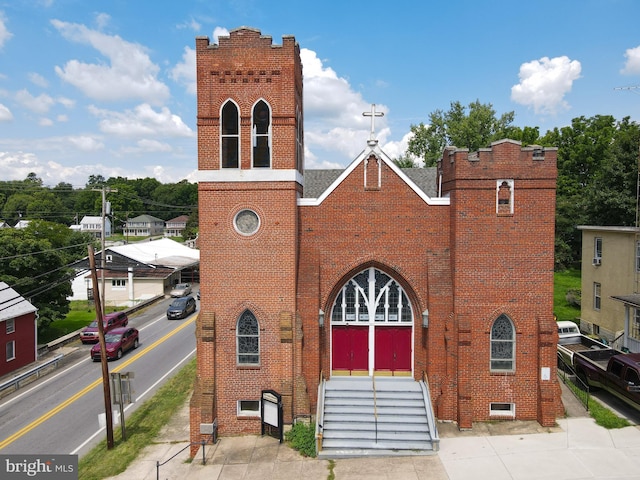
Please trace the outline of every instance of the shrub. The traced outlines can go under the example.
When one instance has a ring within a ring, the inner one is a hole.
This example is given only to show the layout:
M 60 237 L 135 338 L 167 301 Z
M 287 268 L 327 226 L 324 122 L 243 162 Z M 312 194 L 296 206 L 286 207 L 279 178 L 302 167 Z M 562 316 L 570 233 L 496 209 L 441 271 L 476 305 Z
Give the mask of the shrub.
M 303 456 L 310 457 L 316 457 L 315 432 L 315 425 L 312 423 L 298 422 L 293 425 L 291 429 L 285 433 L 285 438 L 287 442 L 291 444 L 292 448 L 300 452 Z

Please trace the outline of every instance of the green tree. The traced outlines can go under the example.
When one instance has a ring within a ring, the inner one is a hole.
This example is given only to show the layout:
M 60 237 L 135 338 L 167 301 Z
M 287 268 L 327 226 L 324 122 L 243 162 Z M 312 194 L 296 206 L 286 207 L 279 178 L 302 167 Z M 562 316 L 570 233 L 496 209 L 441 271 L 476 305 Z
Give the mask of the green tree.
M 489 146 L 491 142 L 505 138 L 509 138 L 509 134 L 518 133 L 517 129 L 511 125 L 515 117 L 513 110 L 498 117 L 491 104 L 483 104 L 477 100 L 469 104 L 468 109 L 459 102 L 452 102 L 448 111 L 437 110 L 429 114 L 429 124 L 411 125 L 411 131 L 413 135 L 408 144 L 407 152 L 415 157 L 423 159 L 427 167 L 434 166 L 441 155 L 444 148 L 451 145 L 463 148 L 468 148 L 472 151 Z M 536 130 L 530 129 L 526 131 L 528 140 Z M 524 136 L 524 131 L 521 131 L 520 136 Z
M 413 168 L 417 167 L 417 166 L 413 160 L 407 155 L 402 155 L 397 158 L 393 160 L 393 163 L 400 168 Z
M 580 225 L 634 225 L 637 196 L 639 130 L 638 125 L 626 118 L 619 122 L 611 116 L 597 115 L 591 118 L 581 117 L 574 118 L 569 126 L 547 132 L 542 140 L 545 144 L 558 146 L 558 167 L 556 217 L 556 269 L 561 269 L 575 265 L 581 259 L 581 233 L 576 227 Z
M 33 198 L 29 193 L 14 193 L 6 199 L 2 213 L 4 219 L 13 225 L 24 216 L 26 215 L 28 207 Z
M 55 222 L 69 224 L 72 219 L 72 215 L 65 207 L 59 197 L 47 189 L 42 189 L 33 193 L 30 201 L 27 206 L 27 218 L 32 219 L 44 219 Z
M 68 298 L 71 294 L 71 281 L 75 272 L 68 266 L 74 261 L 86 256 L 87 244 L 93 240 L 89 235 L 71 231 L 66 225 L 34 219 L 26 229 L 0 229 L 0 280 L 4 281 L 38 308 L 39 326 L 43 327 L 54 321 L 65 317 L 69 310 Z

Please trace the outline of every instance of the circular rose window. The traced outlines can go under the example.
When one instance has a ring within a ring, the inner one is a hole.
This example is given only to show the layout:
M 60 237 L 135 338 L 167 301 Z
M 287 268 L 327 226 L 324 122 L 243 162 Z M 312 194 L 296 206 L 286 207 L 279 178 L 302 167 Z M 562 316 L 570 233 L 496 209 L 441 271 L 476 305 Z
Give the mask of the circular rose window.
M 249 209 L 245 209 L 237 213 L 235 217 L 234 222 L 235 227 L 238 232 L 244 235 L 251 235 L 255 233 L 258 229 L 260 225 L 260 219 L 256 212 Z

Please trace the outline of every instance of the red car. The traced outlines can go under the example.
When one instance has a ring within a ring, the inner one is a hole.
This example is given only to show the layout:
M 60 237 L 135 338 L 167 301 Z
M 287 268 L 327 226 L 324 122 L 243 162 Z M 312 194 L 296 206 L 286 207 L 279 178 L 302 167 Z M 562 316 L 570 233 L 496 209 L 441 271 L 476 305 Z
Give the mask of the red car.
M 114 312 L 105 315 L 103 319 L 104 331 L 106 333 L 115 328 L 128 326 L 128 315 L 124 312 Z M 90 343 L 95 343 L 99 341 L 98 324 L 96 319 L 91 324 L 83 329 L 80 334 L 80 339 L 83 344 Z
M 116 328 L 105 334 L 105 339 L 107 359 L 120 359 L 126 351 L 137 348 L 139 344 L 139 333 L 137 329 L 129 327 L 130 328 Z M 91 352 L 91 358 L 95 361 L 101 361 L 101 348 L 99 343 L 92 347 Z

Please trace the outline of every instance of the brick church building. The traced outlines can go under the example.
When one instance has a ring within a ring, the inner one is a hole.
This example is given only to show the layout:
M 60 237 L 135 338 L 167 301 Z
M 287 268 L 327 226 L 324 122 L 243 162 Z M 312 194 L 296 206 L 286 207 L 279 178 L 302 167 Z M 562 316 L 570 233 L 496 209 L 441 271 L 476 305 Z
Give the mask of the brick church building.
M 345 170 L 304 170 L 303 70 L 295 37 L 285 35 L 280 46 L 253 28 L 240 27 L 212 45 L 207 37 L 196 38 L 199 198 L 202 304 L 197 325 L 197 377 L 190 407 L 192 440 L 198 443 L 215 420 L 220 434 L 260 433 L 260 392 L 268 389 L 281 393 L 285 424 L 301 416 L 315 416 L 324 405 L 324 389 L 335 381 L 369 379 L 376 385 L 389 377 L 403 382 L 407 389 L 418 382 L 427 386 L 426 405 L 436 419 L 455 421 L 462 430 L 472 428 L 473 422 L 497 419 L 537 420 L 542 426 L 552 426 L 562 409 L 556 373 L 556 327 L 553 315 L 553 291 L 556 148 L 525 147 L 507 138 L 477 152 L 454 147 L 446 147 L 436 168 L 398 168 L 379 146 L 374 133 L 375 107 L 370 138 L 363 138 L 363 151 Z

